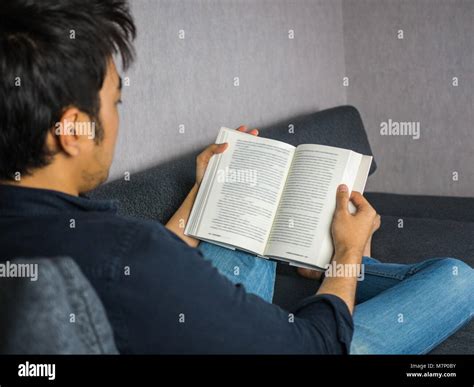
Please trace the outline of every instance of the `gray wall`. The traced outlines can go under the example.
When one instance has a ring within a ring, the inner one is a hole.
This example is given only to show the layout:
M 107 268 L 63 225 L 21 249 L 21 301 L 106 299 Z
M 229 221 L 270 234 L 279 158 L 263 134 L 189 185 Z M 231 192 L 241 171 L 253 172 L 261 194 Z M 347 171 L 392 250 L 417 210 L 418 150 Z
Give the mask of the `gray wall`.
M 372 191 L 461 196 L 474 196 L 474 107 L 473 103 L 474 59 L 474 1 L 445 0 L 441 1 L 427 0 L 405 1 L 383 0 L 372 1 L 362 0 L 345 0 L 343 4 L 344 36 L 346 71 L 349 77 L 349 86 L 347 90 L 347 102 L 356 106 L 361 112 L 378 164 L 379 169 L 369 180 L 367 189 Z M 403 136 L 380 136 L 380 124 L 389 119 L 401 122 L 420 122 L 420 138 L 416 140 Z M 459 77 L 459 86 L 453 87 L 453 77 Z M 458 172 L 459 180 L 453 182 L 453 172 Z M 398 39 L 398 30 L 403 30 L 403 40 Z
M 220 126 L 236 127 L 241 124 L 260 127 L 297 115 L 347 103 L 356 106 L 362 114 L 379 168 L 369 180 L 367 189 L 373 191 L 441 195 L 474 196 L 474 109 L 473 105 L 474 29 L 474 1 L 468 0 L 320 0 L 130 0 L 138 28 L 137 62 L 124 76 L 130 78 L 130 86 L 124 86 L 121 131 L 111 178 L 121 178 L 125 172 L 135 172 L 212 143 Z M 388 120 L 420 123 L 420 140 L 405 136 L 380 136 L 380 123 Z M 342 78 L 348 75 L 349 87 L 342 86 Z M 459 86 L 452 86 L 452 77 L 459 77 Z M 233 86 L 234 77 L 240 77 L 240 87 Z M 287 37 L 289 29 L 295 30 L 294 40 Z M 404 40 L 397 39 L 397 31 L 404 31 Z M 178 32 L 185 30 L 185 39 L 179 39 Z M 179 134 L 179 125 L 185 125 L 185 133 Z M 453 172 L 459 173 L 459 181 L 453 181 Z
M 186 152 L 200 148 L 213 142 L 220 126 L 236 127 L 244 123 L 256 128 L 293 116 L 345 103 L 345 92 L 340 80 L 344 70 L 342 23 L 342 9 L 340 1 L 284 0 L 230 1 L 175 0 L 171 1 L 132 0 L 132 9 L 138 28 L 137 61 L 132 69 L 123 75 L 130 78 L 130 87 L 124 87 L 120 134 L 111 178 L 121 178 L 126 171 L 135 172 Z M 182 28 L 185 32 L 185 40 L 179 40 L 178 33 Z M 185 134 L 179 134 L 179 124 L 185 124 Z M 234 87 L 234 77 L 240 77 L 240 86 Z M 290 40 L 287 32 L 294 29 L 294 39 Z

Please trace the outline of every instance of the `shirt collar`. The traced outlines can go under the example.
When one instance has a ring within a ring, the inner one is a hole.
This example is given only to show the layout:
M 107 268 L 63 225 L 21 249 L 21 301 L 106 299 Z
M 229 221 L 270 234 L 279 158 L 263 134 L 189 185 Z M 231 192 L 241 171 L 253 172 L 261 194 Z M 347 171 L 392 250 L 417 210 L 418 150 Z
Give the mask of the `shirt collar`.
M 0 216 L 14 216 L 41 215 L 54 214 L 68 212 L 107 212 L 116 213 L 118 209 L 118 200 L 100 200 L 90 199 L 87 195 L 75 196 L 69 195 L 62 192 L 52 190 L 22 187 L 0 184 Z

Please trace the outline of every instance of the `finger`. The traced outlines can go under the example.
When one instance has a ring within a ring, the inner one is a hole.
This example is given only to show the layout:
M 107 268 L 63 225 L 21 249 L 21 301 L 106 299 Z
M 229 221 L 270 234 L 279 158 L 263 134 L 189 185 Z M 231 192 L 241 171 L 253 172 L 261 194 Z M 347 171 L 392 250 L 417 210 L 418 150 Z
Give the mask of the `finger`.
M 361 193 L 356 191 L 352 191 L 350 198 L 351 201 L 357 209 L 358 212 L 363 211 L 372 210 L 372 208 L 368 201 L 367 201 Z
M 378 214 L 377 214 L 374 221 L 374 226 L 376 229 L 380 228 L 381 224 L 381 216 Z
M 228 145 L 228 143 L 222 143 L 220 144 L 213 144 L 209 146 L 209 147 L 205 149 L 204 153 L 208 154 L 210 158 L 213 154 L 216 154 L 221 153 L 227 149 Z
M 227 149 L 229 144 L 227 143 L 223 143 L 219 144 L 213 144 L 218 146 L 213 150 L 213 154 L 219 154 L 223 152 Z
M 228 143 L 224 143 L 220 144 L 213 144 L 209 146 L 198 156 L 198 160 L 201 162 L 208 162 L 213 155 L 216 154 L 221 153 L 227 149 Z
M 258 136 L 259 132 L 258 129 L 253 129 L 247 132 L 248 133 L 252 135 Z
M 243 125 L 239 126 L 236 130 L 238 131 L 245 132 L 247 131 L 247 126 Z
M 347 185 L 343 184 L 342 184 L 338 186 L 338 187 L 336 195 L 336 211 L 339 211 L 348 212 L 349 194 Z

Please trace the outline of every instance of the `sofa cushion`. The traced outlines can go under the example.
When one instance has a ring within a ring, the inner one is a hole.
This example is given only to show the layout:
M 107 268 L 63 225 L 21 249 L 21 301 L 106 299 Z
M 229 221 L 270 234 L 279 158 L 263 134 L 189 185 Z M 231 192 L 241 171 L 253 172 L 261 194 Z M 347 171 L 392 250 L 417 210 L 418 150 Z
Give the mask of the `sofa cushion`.
M 442 219 L 446 220 L 448 219 L 457 221 L 474 222 L 474 198 L 462 197 L 444 197 L 421 195 L 411 195 L 383 193 L 374 193 L 366 192 L 365 196 L 377 211 L 385 215 L 403 216 L 419 218 Z
M 385 262 L 414 263 L 427 258 L 440 257 L 455 257 L 463 260 L 474 267 L 474 245 L 473 241 L 474 229 L 474 222 L 465 222 L 449 220 L 382 215 L 382 224 L 380 230 L 374 234 L 373 239 L 372 255 Z M 403 228 L 399 228 L 400 220 L 403 220 Z

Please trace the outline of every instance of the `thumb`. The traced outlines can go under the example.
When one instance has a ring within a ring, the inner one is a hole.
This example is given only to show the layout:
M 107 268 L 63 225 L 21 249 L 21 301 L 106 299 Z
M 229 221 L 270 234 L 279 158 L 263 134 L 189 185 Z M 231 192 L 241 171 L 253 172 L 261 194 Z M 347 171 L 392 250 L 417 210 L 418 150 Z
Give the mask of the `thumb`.
M 206 150 L 206 154 L 207 152 L 209 157 L 210 157 L 215 154 L 218 154 L 223 152 L 227 149 L 228 143 L 222 143 L 220 144 L 213 144 L 209 146 Z
M 214 154 L 218 154 L 224 152 L 227 148 L 229 144 L 227 143 L 223 143 L 219 144 L 213 144 L 218 146 L 214 149 Z
M 211 158 L 214 154 L 218 154 L 223 152 L 227 149 L 228 143 L 223 143 L 221 144 L 213 144 L 207 147 L 203 152 L 198 155 L 197 160 L 198 164 L 204 163 L 208 163 Z
M 343 184 L 342 184 L 338 186 L 338 187 L 336 195 L 336 211 L 342 211 L 347 212 L 348 210 L 349 196 L 349 191 L 347 185 Z

